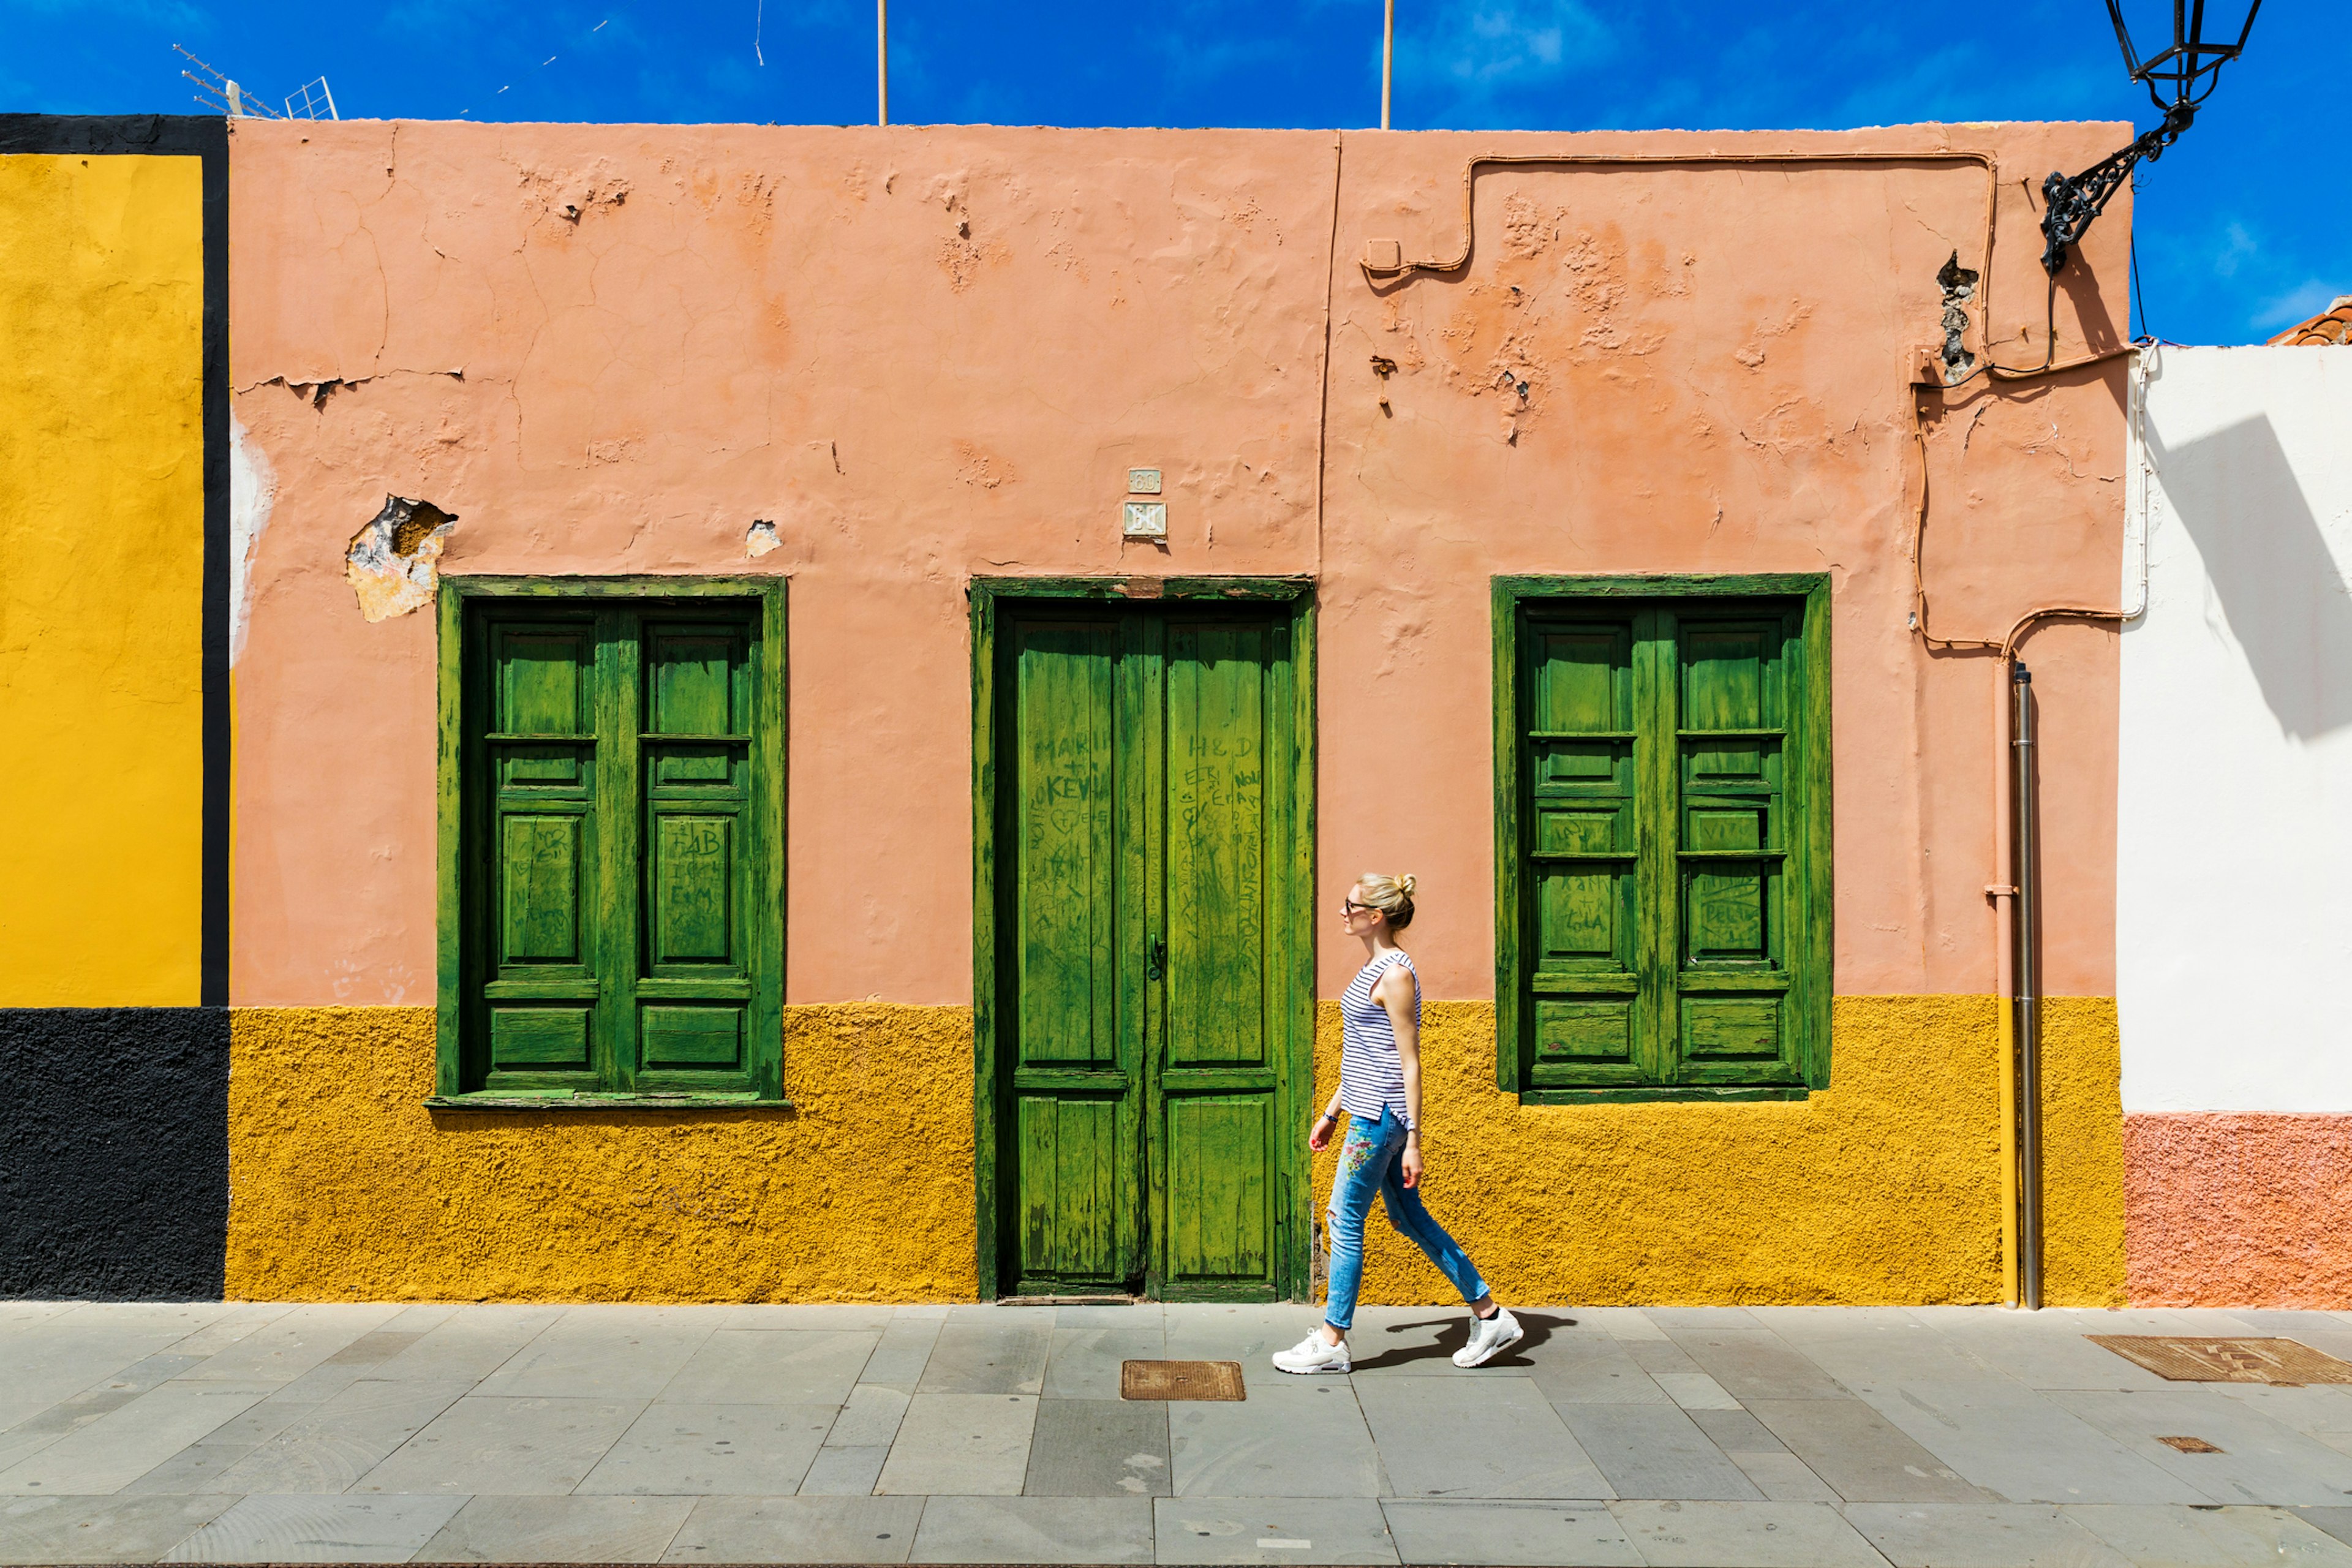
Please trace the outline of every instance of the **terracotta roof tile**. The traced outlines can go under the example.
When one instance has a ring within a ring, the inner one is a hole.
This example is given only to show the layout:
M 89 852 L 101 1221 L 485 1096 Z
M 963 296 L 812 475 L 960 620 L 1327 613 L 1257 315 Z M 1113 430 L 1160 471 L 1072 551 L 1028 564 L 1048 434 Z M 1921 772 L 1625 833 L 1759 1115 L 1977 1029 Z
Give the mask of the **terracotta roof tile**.
M 2334 345 L 2352 343 L 2352 295 L 2337 297 L 2329 310 L 2282 332 L 2269 341 L 2271 345 Z

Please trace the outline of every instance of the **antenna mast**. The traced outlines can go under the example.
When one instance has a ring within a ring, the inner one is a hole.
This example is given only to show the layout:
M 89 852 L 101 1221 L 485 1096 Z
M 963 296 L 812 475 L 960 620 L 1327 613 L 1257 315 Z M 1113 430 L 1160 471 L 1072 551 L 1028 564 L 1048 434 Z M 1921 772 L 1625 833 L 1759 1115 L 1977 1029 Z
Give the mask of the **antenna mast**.
M 271 119 L 340 119 L 327 79 L 322 76 L 302 85 L 283 100 L 282 110 L 252 95 L 239 83 L 175 43 L 171 47 L 196 68 L 181 70 L 182 76 L 199 89 L 194 100 L 233 118 L 243 117 Z

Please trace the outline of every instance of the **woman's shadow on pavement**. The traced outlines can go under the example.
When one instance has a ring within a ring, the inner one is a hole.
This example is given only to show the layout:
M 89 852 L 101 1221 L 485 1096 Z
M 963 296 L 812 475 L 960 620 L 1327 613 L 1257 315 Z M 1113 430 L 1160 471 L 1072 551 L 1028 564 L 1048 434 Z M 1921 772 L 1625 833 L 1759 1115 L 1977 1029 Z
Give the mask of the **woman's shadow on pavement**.
M 1394 1335 L 1433 1327 L 1441 1330 L 1434 1342 L 1391 1349 L 1370 1358 L 1354 1360 L 1354 1372 L 1386 1370 L 1423 1361 L 1451 1357 L 1467 1342 L 1469 1319 L 1465 1314 L 1387 1325 L 1384 1333 Z M 1528 1353 L 1545 1343 L 1556 1330 L 1575 1327 L 1574 1318 L 1523 1310 L 1513 1313 L 1524 1330 L 1523 1338 L 1507 1352 L 1483 1364 L 1487 1367 L 1528 1367 L 1534 1364 L 1526 1359 Z

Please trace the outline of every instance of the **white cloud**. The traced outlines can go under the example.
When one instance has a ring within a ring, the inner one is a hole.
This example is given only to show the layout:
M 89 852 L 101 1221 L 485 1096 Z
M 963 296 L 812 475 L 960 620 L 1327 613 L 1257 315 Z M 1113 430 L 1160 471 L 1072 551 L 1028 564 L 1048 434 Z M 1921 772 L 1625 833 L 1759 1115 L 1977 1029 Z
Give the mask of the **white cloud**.
M 1494 88 L 1554 79 L 1604 59 L 1614 52 L 1614 41 L 1605 25 L 1576 0 L 1447 0 L 1426 25 L 1411 26 L 1400 43 L 1399 70 L 1432 71 L 1476 97 Z
M 2244 261 L 2258 255 L 2261 247 L 2249 232 L 2240 224 L 2233 221 L 2226 226 L 2224 243 L 2212 263 L 2214 273 L 2224 278 L 2234 277 Z
M 2249 319 L 2256 328 L 2273 332 L 2329 310 L 2337 297 L 2352 293 L 2352 279 L 2331 283 L 2314 278 L 2259 305 Z

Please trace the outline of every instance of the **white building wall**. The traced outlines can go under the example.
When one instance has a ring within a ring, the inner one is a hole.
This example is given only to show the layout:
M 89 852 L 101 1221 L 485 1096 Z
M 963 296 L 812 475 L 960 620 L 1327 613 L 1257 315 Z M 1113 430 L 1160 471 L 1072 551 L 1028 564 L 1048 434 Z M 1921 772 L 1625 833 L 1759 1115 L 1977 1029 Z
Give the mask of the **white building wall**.
M 2134 499 L 2147 539 L 2147 612 L 2122 634 L 2118 833 L 2118 982 L 2125 1111 L 2352 1112 L 2352 346 L 2148 350 Z M 2136 599 L 2139 562 L 2126 550 L 2125 603 Z

